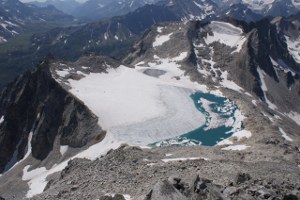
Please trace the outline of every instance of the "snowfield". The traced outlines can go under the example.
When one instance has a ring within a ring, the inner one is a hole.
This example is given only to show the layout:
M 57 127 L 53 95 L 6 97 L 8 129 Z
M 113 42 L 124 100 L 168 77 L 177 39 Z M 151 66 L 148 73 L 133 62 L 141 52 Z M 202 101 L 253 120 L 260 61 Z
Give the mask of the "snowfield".
M 234 47 L 237 49 L 231 53 L 238 52 L 241 50 L 242 46 L 246 40 L 246 36 L 243 36 L 243 32 L 241 28 L 233 26 L 232 24 L 224 22 L 216 21 L 212 21 L 209 26 L 213 32 L 213 36 L 208 34 L 206 38 L 205 39 L 206 44 L 208 45 L 214 42 L 219 42 L 233 48 Z
M 116 69 L 109 69 L 108 73 L 94 74 L 90 74 L 78 81 L 74 80 L 69 80 L 70 86 L 72 87 L 71 92 L 85 103 L 99 118 L 99 125 L 112 133 L 117 140 L 133 145 L 139 145 L 144 146 L 167 138 L 174 137 L 193 130 L 205 123 L 205 116 L 197 110 L 190 96 L 195 90 L 166 81 L 159 78 L 149 76 L 143 73 L 143 70 L 129 68 L 124 66 L 121 66 Z M 163 76 L 168 76 L 168 72 Z M 184 104 L 184 109 L 181 108 Z

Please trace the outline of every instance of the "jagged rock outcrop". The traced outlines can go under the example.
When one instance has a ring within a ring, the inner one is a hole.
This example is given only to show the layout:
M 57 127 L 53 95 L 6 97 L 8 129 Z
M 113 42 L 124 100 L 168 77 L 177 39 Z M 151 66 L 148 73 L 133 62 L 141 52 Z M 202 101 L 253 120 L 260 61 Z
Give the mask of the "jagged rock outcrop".
M 0 172 L 7 170 L 15 163 L 23 158 L 25 154 L 30 133 L 32 132 L 32 138 L 31 142 L 32 150 L 32 156 L 37 159 L 42 160 L 46 158 L 49 153 L 53 148 L 53 143 L 56 137 L 60 137 L 60 144 L 72 147 L 82 147 L 90 142 L 96 137 L 101 138 L 97 135 L 105 134 L 97 124 L 98 119 L 83 103 L 70 94 L 55 81 L 50 72 L 50 58 L 46 58 L 32 73 L 28 72 L 19 77 L 2 92 L 0 103 L 0 115 L 3 116 L 3 121 L 0 125 Z

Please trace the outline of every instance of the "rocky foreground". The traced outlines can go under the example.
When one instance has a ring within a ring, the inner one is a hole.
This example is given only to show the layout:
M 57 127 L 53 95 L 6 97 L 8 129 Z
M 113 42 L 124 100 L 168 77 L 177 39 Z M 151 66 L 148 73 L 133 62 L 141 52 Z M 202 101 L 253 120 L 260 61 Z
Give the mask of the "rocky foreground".
M 31 199 L 142 199 L 153 200 L 216 199 L 292 199 L 290 200 L 298 199 L 300 195 L 300 168 L 294 162 L 262 161 L 259 160 L 263 158 L 246 151 L 242 152 L 234 152 L 222 151 L 201 147 L 173 147 L 154 149 L 143 149 L 123 145 L 118 149 L 110 152 L 105 156 L 94 161 L 90 161 L 85 159 L 75 159 L 69 162 L 68 166 L 60 173 L 52 176 L 43 194 L 42 194 Z

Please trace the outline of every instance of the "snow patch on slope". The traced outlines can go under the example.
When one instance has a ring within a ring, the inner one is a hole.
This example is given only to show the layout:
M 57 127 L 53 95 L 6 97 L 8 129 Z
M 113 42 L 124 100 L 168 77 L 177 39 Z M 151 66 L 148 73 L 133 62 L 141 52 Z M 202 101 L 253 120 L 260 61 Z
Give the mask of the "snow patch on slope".
M 166 42 L 170 40 L 170 38 L 173 33 L 171 33 L 167 35 L 159 35 L 156 37 L 154 42 L 153 43 L 153 47 L 157 47 L 162 45 Z
M 61 146 L 60 147 L 60 152 L 62 156 L 66 153 L 69 147 L 68 145 L 63 145 Z
M 279 128 L 279 130 L 281 133 L 283 138 L 288 141 L 292 142 L 293 140 L 293 139 L 289 137 L 287 133 L 281 128 Z
M 276 61 L 271 57 L 270 58 L 270 59 L 273 65 L 281 70 L 285 73 L 291 72 L 293 76 L 296 74 L 293 70 L 291 70 L 288 66 L 283 60 L 279 59 Z
M 245 139 L 249 139 L 252 135 L 253 134 L 249 131 L 245 130 L 240 130 L 242 131 L 235 132 L 231 137 L 224 140 L 223 140 L 216 145 L 231 145 L 233 144 L 233 140 L 238 142 L 239 141 L 240 141 L 245 138 Z
M 224 150 L 228 150 L 239 151 L 247 149 L 249 147 L 251 147 L 243 144 L 241 145 L 237 145 L 229 146 L 221 149 Z
M 4 121 L 4 117 L 3 115 L 0 119 L 0 126 Z
M 285 113 L 286 117 L 287 116 L 299 125 L 300 125 L 300 114 L 296 112 L 293 111 L 289 113 Z
M 20 161 L 16 162 L 17 160 L 17 156 L 18 146 L 19 146 L 21 141 L 20 141 L 17 147 L 17 149 L 13 156 L 13 157 L 10 162 L 11 163 L 14 165 L 12 167 L 8 166 L 10 164 L 8 163 L 6 167 L 7 168 L 9 168 L 8 172 L 9 171 L 11 170 L 20 163 L 24 161 L 24 160 L 28 158 L 31 153 L 31 143 L 33 132 L 30 132 L 28 137 L 27 148 L 26 154 L 24 156 Z
M 290 37 L 286 36 L 285 35 L 286 41 L 286 43 L 288 47 L 288 49 L 290 53 L 294 59 L 297 63 L 300 63 L 300 38 L 295 39 L 297 40 L 292 40 Z
M 267 86 L 265 82 L 265 78 L 266 74 L 265 73 L 261 68 L 257 67 L 257 71 L 259 75 L 261 82 L 261 89 L 263 90 L 264 94 L 265 100 L 269 107 L 270 108 L 274 110 L 278 109 L 279 108 L 268 99 L 266 94 L 267 94 L 268 91 Z
M 242 92 L 245 90 L 239 86 L 234 82 L 232 80 L 228 80 L 228 72 L 226 71 L 224 72 L 222 72 L 221 79 L 222 77 L 222 81 L 219 83 L 225 88 L 227 88 L 238 92 Z
M 31 143 L 33 132 L 30 132 L 28 136 L 27 149 L 26 153 L 23 158 L 19 161 L 17 161 L 17 155 L 19 150 L 19 146 L 21 145 L 22 140 L 20 140 L 13 155 L 13 156 L 7 165 L 6 164 L 5 171 L 7 170 L 10 171 L 12 169 L 17 165 L 26 159 L 31 153 Z
M 27 181 L 28 181 L 29 189 L 26 195 L 27 198 L 30 198 L 34 196 L 43 192 L 48 182 L 46 177 L 54 173 L 61 171 L 67 166 L 69 161 L 75 158 L 84 158 L 88 159 L 93 160 L 97 159 L 100 156 L 106 154 L 109 150 L 118 148 L 121 144 L 121 142 L 117 141 L 109 131 L 104 139 L 104 140 L 90 147 L 86 150 L 76 155 L 75 156 L 64 161 L 63 162 L 53 166 L 52 168 L 48 170 L 44 167 L 33 169 L 35 170 L 28 171 L 31 166 L 30 165 L 26 166 L 23 170 L 23 173 L 22 180 Z
M 162 159 L 162 161 L 166 163 L 169 162 L 175 162 L 182 161 L 197 160 L 209 160 L 208 158 L 202 157 L 188 157 L 184 158 L 170 158 Z

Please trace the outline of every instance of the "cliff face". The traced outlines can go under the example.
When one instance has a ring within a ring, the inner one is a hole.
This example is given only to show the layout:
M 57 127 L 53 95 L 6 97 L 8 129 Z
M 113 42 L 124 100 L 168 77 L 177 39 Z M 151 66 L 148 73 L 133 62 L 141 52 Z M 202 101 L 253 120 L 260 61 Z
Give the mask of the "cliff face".
M 83 147 L 97 135 L 102 133 L 101 129 L 97 124 L 98 119 L 95 115 L 91 113 L 89 109 L 84 106 L 84 104 L 71 95 L 56 82 L 52 77 L 49 67 L 50 59 L 45 59 L 33 73 L 28 72 L 19 77 L 2 92 L 0 103 L 0 115 L 4 117 L 0 126 L 0 172 L 7 170 L 16 162 L 24 157 L 26 150 L 30 132 L 32 132 L 32 138 L 31 142 L 32 148 L 32 156 L 37 159 L 42 160 L 46 158 L 49 153 L 53 148 L 53 144 L 56 137 L 59 137 L 60 145 L 67 145 L 71 147 Z

